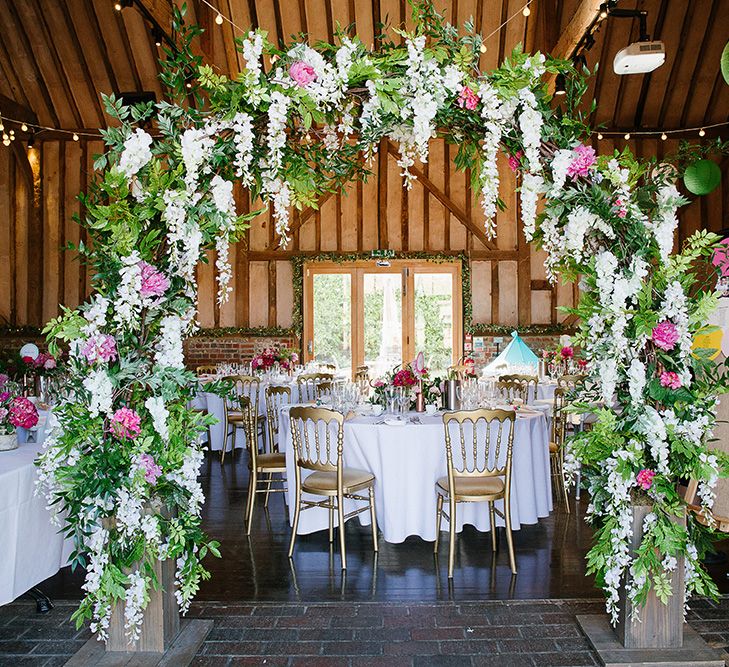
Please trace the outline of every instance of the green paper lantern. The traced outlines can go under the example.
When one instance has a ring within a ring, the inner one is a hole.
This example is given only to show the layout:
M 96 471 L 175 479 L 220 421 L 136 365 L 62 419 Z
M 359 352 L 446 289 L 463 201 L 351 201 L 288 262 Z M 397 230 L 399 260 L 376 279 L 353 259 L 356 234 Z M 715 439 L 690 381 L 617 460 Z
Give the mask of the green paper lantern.
M 729 41 L 725 46 L 722 54 L 720 63 L 722 74 L 727 84 L 729 84 Z
M 721 180 L 721 170 L 715 162 L 707 159 L 701 159 L 690 165 L 686 170 L 684 176 L 684 183 L 688 191 L 696 195 L 706 195 L 713 191 L 719 184 Z

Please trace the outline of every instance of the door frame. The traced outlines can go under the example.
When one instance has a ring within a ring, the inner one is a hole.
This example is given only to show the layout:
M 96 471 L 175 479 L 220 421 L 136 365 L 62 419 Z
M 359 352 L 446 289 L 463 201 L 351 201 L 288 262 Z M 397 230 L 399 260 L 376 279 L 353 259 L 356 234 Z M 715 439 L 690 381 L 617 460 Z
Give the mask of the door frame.
M 351 329 L 352 371 L 364 362 L 364 331 L 356 324 L 364 318 L 363 277 L 365 273 L 398 273 L 402 276 L 403 312 L 402 347 L 404 360 L 415 358 L 415 336 L 414 297 L 415 275 L 419 273 L 431 274 L 436 273 L 451 274 L 453 278 L 452 312 L 453 330 L 453 364 L 463 356 L 463 306 L 462 263 L 460 259 L 455 258 L 451 261 L 421 259 L 355 260 L 343 262 L 329 261 L 305 261 L 303 265 L 303 337 L 302 342 L 304 363 L 314 359 L 313 340 L 314 319 L 313 306 L 313 274 L 351 274 Z

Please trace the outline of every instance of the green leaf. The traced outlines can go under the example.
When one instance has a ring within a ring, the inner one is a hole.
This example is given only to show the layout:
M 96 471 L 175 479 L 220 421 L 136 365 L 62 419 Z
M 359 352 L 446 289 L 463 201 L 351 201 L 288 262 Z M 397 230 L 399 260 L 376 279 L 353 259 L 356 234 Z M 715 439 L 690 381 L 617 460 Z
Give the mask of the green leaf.
M 713 161 L 706 159 L 702 159 L 695 162 L 686 169 L 684 176 L 684 183 L 687 189 L 692 193 L 696 195 L 706 195 L 713 191 L 719 184 L 721 180 L 721 171 L 718 165 Z
M 729 84 L 729 42 L 727 42 L 722 53 L 721 60 L 721 71 L 724 78 L 727 84 Z

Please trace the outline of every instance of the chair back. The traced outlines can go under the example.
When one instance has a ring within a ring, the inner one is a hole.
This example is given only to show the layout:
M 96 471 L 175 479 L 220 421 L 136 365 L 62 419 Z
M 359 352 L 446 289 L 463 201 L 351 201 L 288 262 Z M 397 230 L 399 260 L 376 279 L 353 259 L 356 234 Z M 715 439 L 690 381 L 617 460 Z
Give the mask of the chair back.
M 342 413 L 327 408 L 294 406 L 290 409 L 289 414 L 298 477 L 298 468 L 316 471 L 336 471 L 341 474 L 342 466 L 343 442 L 343 429 L 344 417 Z
M 564 442 L 567 424 L 567 415 L 565 411 L 565 399 L 568 389 L 563 386 L 555 388 L 554 397 L 554 403 L 552 415 L 552 427 L 551 440 L 561 449 Z
M 257 433 L 257 428 L 259 413 L 260 380 L 257 376 L 243 375 L 233 375 L 223 379 L 233 383 L 234 387 L 234 394 L 235 398 L 233 400 L 227 399 L 224 402 L 227 417 L 227 412 L 233 410 L 238 410 L 240 405 L 240 398 L 247 397 L 250 402 L 250 408 L 252 413 L 253 425 L 255 429 L 254 433 Z
M 587 376 L 582 374 L 566 374 L 558 377 L 557 380 L 557 386 L 560 387 L 574 388 L 579 385 L 585 382 Z
M 241 395 L 239 398 L 239 403 L 240 409 L 243 415 L 243 426 L 245 434 L 246 447 L 249 455 L 249 466 L 254 470 L 257 466 L 258 447 L 257 444 L 257 431 L 255 426 L 255 422 L 253 406 L 249 396 Z
M 337 370 L 337 366 L 335 364 L 329 363 L 321 363 L 317 362 L 320 368 L 324 369 L 329 372 L 329 371 L 333 373 Z
M 325 373 L 300 374 L 297 379 L 297 384 L 299 395 L 299 401 L 303 403 L 316 400 L 317 396 L 316 391 L 316 385 L 321 382 L 329 381 L 333 381 L 333 374 Z
M 333 385 L 333 381 L 321 381 L 316 384 L 315 389 L 316 399 L 320 400 L 324 398 L 331 397 Z
M 355 382 L 360 383 L 369 383 L 369 367 L 365 365 L 363 366 L 358 366 L 355 373 L 355 379 L 354 377 Z
M 272 452 L 279 452 L 279 441 L 278 441 L 280 408 L 291 403 L 291 390 L 290 386 L 280 386 L 268 385 L 265 389 L 265 397 L 267 418 L 268 436 L 268 440 Z
M 525 402 L 529 402 L 531 400 L 536 400 L 538 396 L 538 376 L 522 374 L 508 374 L 499 377 L 499 381 L 518 383 L 525 386 Z
M 497 389 L 506 401 L 512 401 L 516 398 L 521 399 L 524 403 L 528 403 L 529 388 L 529 384 L 515 380 L 506 380 L 500 379 L 496 384 Z
M 197 376 L 206 375 L 217 375 L 217 367 L 213 365 L 201 365 L 196 367 L 195 371 Z
M 455 477 L 504 477 L 507 493 L 510 486 L 513 439 L 516 414 L 513 410 L 487 409 L 448 412 L 443 415 L 449 485 L 453 490 Z M 457 434 L 457 443 L 453 442 L 452 436 Z

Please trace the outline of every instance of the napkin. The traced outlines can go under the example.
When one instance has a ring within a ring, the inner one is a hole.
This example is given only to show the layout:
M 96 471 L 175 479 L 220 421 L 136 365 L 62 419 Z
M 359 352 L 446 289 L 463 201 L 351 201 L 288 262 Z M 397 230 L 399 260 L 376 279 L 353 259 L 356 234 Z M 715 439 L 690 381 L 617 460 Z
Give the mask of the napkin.
M 408 423 L 404 420 L 403 420 L 396 418 L 385 418 L 384 422 L 386 425 L 393 426 L 402 426 Z

